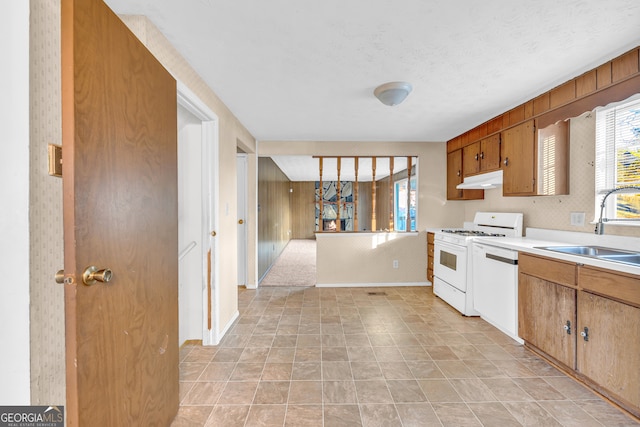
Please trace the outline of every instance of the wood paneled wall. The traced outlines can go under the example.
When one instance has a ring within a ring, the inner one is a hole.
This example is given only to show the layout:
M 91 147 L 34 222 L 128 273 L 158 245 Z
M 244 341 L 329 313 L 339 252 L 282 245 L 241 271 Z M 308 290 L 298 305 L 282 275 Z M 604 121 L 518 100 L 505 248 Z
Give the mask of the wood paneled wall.
M 291 206 L 292 236 L 293 239 L 315 239 L 315 182 L 292 182 L 291 187 L 293 191 L 291 194 Z
M 262 157 L 258 159 L 258 277 L 261 279 L 275 261 L 291 238 L 291 212 L 290 193 L 291 183 L 287 177 L 270 158 Z
M 358 225 L 359 231 L 372 231 L 371 228 L 372 186 L 372 182 L 358 182 Z
M 389 177 L 387 177 L 376 181 L 376 220 L 377 230 L 390 230 L 390 198 L 391 200 L 389 189 Z
M 393 222 L 390 216 L 393 196 L 393 188 L 389 189 L 389 177 L 387 177 L 376 181 L 376 210 L 377 226 L 378 230 L 391 230 Z M 395 185 L 395 182 L 407 178 L 407 169 L 402 170 L 402 171 L 394 173 L 392 179 L 392 185 Z M 415 164 L 412 168 L 411 177 L 415 176 L 416 168 Z

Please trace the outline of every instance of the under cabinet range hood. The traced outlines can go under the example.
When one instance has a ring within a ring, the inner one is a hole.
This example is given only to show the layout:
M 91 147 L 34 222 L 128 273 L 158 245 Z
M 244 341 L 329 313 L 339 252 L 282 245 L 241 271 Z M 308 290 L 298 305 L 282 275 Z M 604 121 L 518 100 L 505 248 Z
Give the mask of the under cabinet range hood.
M 482 174 L 465 177 L 463 182 L 455 187 L 458 189 L 488 189 L 495 188 L 503 184 L 503 170 L 497 170 L 499 171 L 490 172 Z

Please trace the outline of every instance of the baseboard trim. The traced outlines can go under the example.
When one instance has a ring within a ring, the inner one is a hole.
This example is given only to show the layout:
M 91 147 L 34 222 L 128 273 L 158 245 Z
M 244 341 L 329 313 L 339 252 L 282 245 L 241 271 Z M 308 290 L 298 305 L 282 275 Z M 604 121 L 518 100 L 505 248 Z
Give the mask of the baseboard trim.
M 428 282 L 404 282 L 400 283 L 396 282 L 388 283 L 338 283 L 334 284 L 326 283 L 316 283 L 315 287 L 424 287 L 431 286 L 431 283 L 427 281 Z
M 181 349 L 186 346 L 191 345 L 198 346 L 202 346 L 202 344 L 203 340 L 200 340 L 194 339 L 192 340 L 185 340 L 185 342 L 178 348 L 182 348 Z
M 225 326 L 225 328 L 218 335 L 218 341 L 215 345 L 219 344 L 222 339 L 226 334 L 232 326 L 234 322 L 238 319 L 239 315 L 239 311 L 237 309 L 234 314 L 229 321 Z

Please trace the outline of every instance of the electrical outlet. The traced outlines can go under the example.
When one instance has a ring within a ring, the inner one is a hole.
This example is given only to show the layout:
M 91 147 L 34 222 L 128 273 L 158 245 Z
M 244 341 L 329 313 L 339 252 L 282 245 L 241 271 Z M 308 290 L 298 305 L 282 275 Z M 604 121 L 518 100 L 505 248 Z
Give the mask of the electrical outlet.
M 393 260 L 393 267 L 394 269 L 398 269 L 399 267 L 399 261 L 397 260 Z
M 571 212 L 570 223 L 573 226 L 580 226 L 580 227 L 585 225 L 585 212 Z

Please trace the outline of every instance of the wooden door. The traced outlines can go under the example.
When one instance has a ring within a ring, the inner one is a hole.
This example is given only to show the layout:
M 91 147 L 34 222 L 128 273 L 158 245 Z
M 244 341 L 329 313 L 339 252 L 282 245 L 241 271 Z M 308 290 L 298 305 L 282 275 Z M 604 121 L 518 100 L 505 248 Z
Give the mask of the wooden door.
M 503 195 L 507 196 L 512 195 L 531 195 L 535 194 L 535 177 L 536 163 L 534 130 L 533 121 L 528 121 L 503 132 L 502 137 L 502 147 L 501 145 L 504 175 L 503 180 Z
M 578 319 L 579 331 L 583 331 L 584 327 L 588 327 L 588 342 L 578 335 L 577 367 L 578 371 L 627 403 L 636 408 L 636 414 L 640 414 L 640 377 L 638 373 L 640 357 L 640 308 L 618 302 L 586 292 L 578 292 Z
M 564 286 L 525 274 L 519 274 L 518 316 L 519 328 L 519 335 L 525 340 L 572 369 L 575 367 L 575 349 L 576 343 L 575 336 L 576 314 L 575 289 Z M 565 328 L 568 320 L 571 329 L 569 334 Z
M 106 425 L 110 426 L 169 425 L 178 407 L 178 319 L 177 296 L 178 287 L 177 152 L 177 121 L 176 82 L 169 74 L 101 0 L 62 0 L 62 94 L 65 288 L 67 409 L 69 426 Z M 82 276 L 86 266 L 112 269 L 113 275 L 111 282 L 85 286 Z

